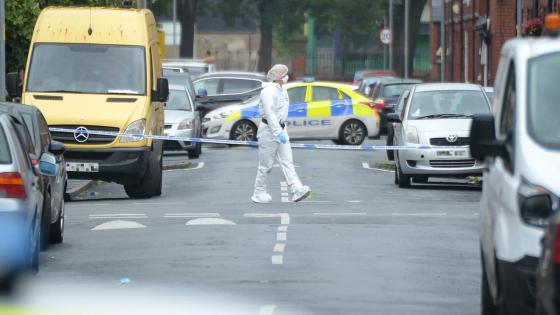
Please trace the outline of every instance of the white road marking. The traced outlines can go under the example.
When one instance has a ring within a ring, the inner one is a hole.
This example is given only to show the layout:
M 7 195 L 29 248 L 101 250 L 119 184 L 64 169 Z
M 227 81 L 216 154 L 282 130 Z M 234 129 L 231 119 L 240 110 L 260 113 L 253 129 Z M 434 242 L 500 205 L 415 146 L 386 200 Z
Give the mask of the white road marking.
M 114 220 L 116 221 L 111 221 L 98 225 L 95 227 L 90 230 L 96 231 L 105 230 L 129 229 L 147 228 L 146 227 L 146 226 L 134 221 Z
M 279 231 L 277 232 L 287 232 L 288 226 L 282 225 L 283 226 L 279 226 L 277 230 Z
M 288 192 L 288 187 L 286 186 L 281 186 L 281 191 L 284 192 Z
M 135 202 L 137 203 L 132 203 L 132 205 L 167 205 L 181 205 L 185 203 L 171 202 Z
M 283 203 L 287 203 L 292 201 L 289 199 L 288 188 L 287 182 L 280 182 L 281 196 L 281 202 Z
M 186 224 L 187 226 L 200 225 L 235 225 L 237 224 L 232 221 L 228 220 L 219 218 L 196 218 L 198 219 L 189 220 Z
M 274 214 L 268 213 L 246 213 L 242 216 L 249 218 L 271 218 L 280 217 L 281 221 L 280 224 L 282 225 L 286 225 L 290 224 L 290 215 L 287 213 L 278 213 Z
M 360 203 L 363 201 L 361 200 L 347 200 L 348 203 Z
M 164 172 L 168 172 L 185 171 L 189 171 L 194 170 L 201 169 L 205 166 L 205 162 L 198 162 L 197 166 L 192 168 L 180 169 L 174 169 L 162 171 Z
M 364 169 L 368 169 L 377 171 L 393 173 L 395 172 L 393 170 L 389 170 L 378 168 L 372 167 L 366 162 L 362 162 L 362 166 Z
M 277 305 L 266 305 L 262 306 L 259 312 L 259 315 L 274 315 L 275 310 L 277 307 Z
M 359 213 L 313 213 L 313 215 L 318 216 L 365 216 L 368 214 L 366 213 L 361 212 Z
M 274 247 L 273 252 L 278 253 L 283 253 L 285 249 L 286 245 L 287 244 L 277 243 Z
M 125 213 L 127 214 L 121 213 L 123 214 L 90 214 L 89 217 L 107 217 L 124 216 L 145 216 L 145 214 L 133 214 Z
M 283 232 L 278 232 L 276 235 L 277 242 L 278 241 L 286 241 L 287 239 L 287 233 Z
M 446 213 L 391 213 L 392 216 L 445 216 L 448 214 Z
M 144 214 L 99 214 L 95 215 L 89 215 L 88 218 L 91 219 L 144 219 L 148 218 L 148 216 Z
M 272 264 L 277 265 L 282 265 L 283 263 L 283 255 L 273 255 L 271 258 Z
M 220 217 L 220 213 L 166 213 L 165 215 L 164 213 L 164 218 L 202 218 L 207 217 L 205 218 L 214 217 Z
M 288 213 L 280 213 L 281 223 L 282 225 L 286 225 L 290 224 L 290 217 Z

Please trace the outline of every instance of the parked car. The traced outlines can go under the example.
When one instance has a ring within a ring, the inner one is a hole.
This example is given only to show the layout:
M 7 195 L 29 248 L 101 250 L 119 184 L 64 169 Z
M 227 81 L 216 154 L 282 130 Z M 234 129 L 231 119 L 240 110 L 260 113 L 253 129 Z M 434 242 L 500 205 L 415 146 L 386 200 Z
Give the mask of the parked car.
M 164 71 L 164 74 L 168 74 L 172 72 L 179 73 L 185 72 L 190 74 L 194 78 L 206 73 L 215 72 L 215 65 L 211 63 L 207 63 L 202 60 L 190 59 L 169 59 L 163 61 L 162 67 Z
M 371 98 L 374 96 L 372 94 L 375 88 L 375 87 L 380 81 L 388 79 L 398 79 L 397 77 L 387 76 L 380 76 L 378 77 L 369 77 L 362 80 L 358 86 L 358 90 L 363 94 Z
M 472 84 L 448 83 L 432 83 L 414 85 L 404 102 L 404 106 L 399 113 L 388 114 L 388 120 L 394 123 L 394 144 L 398 146 L 424 145 L 437 147 L 430 149 L 414 149 L 395 151 L 395 162 L 396 166 L 395 181 L 401 188 L 411 187 L 411 179 L 418 183 L 427 182 L 429 177 L 465 177 L 473 175 L 481 175 L 484 167 L 483 163 L 476 161 L 471 157 L 468 149 L 470 128 L 471 122 L 474 115 L 491 112 L 489 103 L 481 86 Z
M 477 117 L 473 120 L 471 138 L 471 151 L 473 156 L 481 161 L 486 161 L 487 169 L 484 173 L 480 206 L 480 232 L 482 271 L 482 314 L 507 313 L 533 314 L 535 310 L 535 273 L 542 250 L 541 243 L 544 229 L 551 215 L 558 210 L 558 203 L 552 202 L 560 197 L 560 169 L 558 165 L 560 158 L 560 130 L 558 126 L 560 90 L 557 85 L 560 80 L 560 41 L 556 38 L 545 37 L 541 38 L 521 38 L 510 40 L 503 46 L 495 82 L 494 114 Z
M 366 78 L 373 77 L 396 77 L 398 76 L 394 71 L 390 70 L 377 70 L 366 69 L 362 70 L 357 70 L 355 73 L 353 81 L 353 85 L 360 85 L 362 81 Z
M 536 269 L 536 315 L 555 315 L 560 313 L 560 213 L 556 212 L 546 226 L 541 244 L 542 248 L 538 266 Z M 540 204 L 545 216 L 550 215 L 549 210 L 559 206 L 559 199 L 552 199 L 546 196 L 537 196 L 532 201 Z
M 324 82 L 298 82 L 296 83 L 288 83 L 286 86 L 290 100 L 290 107 L 286 123 L 291 140 L 311 139 L 316 140 L 332 140 L 336 143 L 342 144 L 359 145 L 368 137 L 378 137 L 380 119 L 377 111 L 373 106 L 373 102 L 361 94 L 352 90 L 350 86 L 345 84 Z M 203 120 L 203 132 L 206 138 L 220 139 L 247 140 L 256 140 L 257 128 L 260 122 L 259 109 L 260 99 L 258 95 L 242 103 L 221 108 L 207 114 Z
M 192 138 L 201 138 L 202 129 L 200 116 L 198 112 L 195 108 L 194 97 L 191 90 L 184 85 L 178 84 L 174 84 L 172 79 L 169 88 L 170 94 L 165 109 L 165 135 Z M 163 147 L 167 150 L 183 150 L 188 152 L 189 159 L 198 159 L 202 151 L 202 147 L 200 142 L 176 141 L 166 140 Z
M 41 227 L 41 250 L 46 249 L 49 243 L 60 243 L 63 241 L 64 227 L 64 211 L 65 207 L 64 194 L 66 189 L 67 179 L 66 167 L 63 155 L 65 149 L 64 144 L 57 141 L 52 140 L 46 120 L 40 111 L 36 108 L 31 106 L 13 103 L 0 103 L 0 113 L 5 113 L 23 121 L 26 128 L 21 134 L 28 132 L 30 136 L 31 144 L 31 152 L 32 164 L 38 167 L 38 158 L 45 153 L 50 152 L 56 157 L 57 173 L 53 176 L 45 176 L 39 175 L 40 181 L 39 186 L 45 200 L 43 205 Z
M 193 81 L 197 95 L 197 99 L 200 103 L 199 109 L 201 112 L 202 117 L 211 111 L 224 106 L 238 103 L 250 98 L 255 95 L 259 94 L 263 83 L 267 81 L 265 76 L 260 73 L 224 71 L 205 74 L 200 76 Z
M 41 225 L 43 214 L 44 197 L 40 187 L 39 173 L 45 176 L 55 176 L 58 168 L 55 156 L 47 152 L 43 153 L 37 160 L 37 168 L 32 163 L 32 158 L 26 150 L 26 143 L 30 137 L 28 133 L 22 138 L 21 130 L 27 131 L 24 121 L 4 113 L 0 113 L 0 224 L 6 225 L 0 228 L 3 233 L 9 233 L 10 239 L 0 238 L 0 272 L 16 272 L 23 268 L 37 271 L 39 267 L 39 257 L 41 238 Z

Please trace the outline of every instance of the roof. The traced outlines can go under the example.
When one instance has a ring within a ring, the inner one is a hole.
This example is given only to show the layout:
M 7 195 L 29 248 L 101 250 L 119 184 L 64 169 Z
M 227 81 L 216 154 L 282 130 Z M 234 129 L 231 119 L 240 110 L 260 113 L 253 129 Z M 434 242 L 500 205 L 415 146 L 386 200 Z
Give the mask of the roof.
M 231 78 L 237 78 L 256 79 L 262 81 L 267 81 L 266 76 L 260 73 L 252 72 L 230 71 L 218 71 L 216 72 L 211 72 L 203 74 L 197 77 L 196 81 L 207 78 L 214 78 L 218 77 Z
M 481 91 L 481 86 L 476 84 L 460 83 L 424 83 L 416 85 L 415 92 L 438 91 L 445 91 L 462 90 Z
M 155 28 L 155 20 L 150 10 L 85 7 L 50 7 L 43 10 L 39 17 L 34 31 L 33 40 L 37 42 L 91 43 L 134 45 L 144 45 L 148 36 L 145 31 L 148 24 Z M 91 26 L 91 35 L 88 34 Z
M 387 78 L 389 79 L 382 80 L 378 83 L 381 85 L 403 84 L 419 84 L 424 82 L 422 80 L 414 79 L 407 79 L 391 78 Z
M 538 38 L 518 38 L 507 41 L 504 45 L 502 49 L 502 55 L 516 55 L 516 58 L 522 58 L 527 59 L 542 55 L 556 52 L 560 52 L 560 42 L 557 37 L 540 37 Z

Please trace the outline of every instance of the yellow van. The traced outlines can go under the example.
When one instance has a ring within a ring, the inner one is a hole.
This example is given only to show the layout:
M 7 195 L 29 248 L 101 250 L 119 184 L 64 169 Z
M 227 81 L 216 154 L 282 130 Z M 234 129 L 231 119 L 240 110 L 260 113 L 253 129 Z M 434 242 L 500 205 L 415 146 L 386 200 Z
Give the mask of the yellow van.
M 167 81 L 162 75 L 157 27 L 153 14 L 148 10 L 101 8 L 55 8 L 44 8 L 37 21 L 32 38 L 22 95 L 22 103 L 36 106 L 43 112 L 50 127 L 70 129 L 74 132 L 52 132 L 53 138 L 64 143 L 67 148 L 65 156 L 69 178 L 98 179 L 123 184 L 128 195 L 132 198 L 147 198 L 160 195 L 162 187 L 162 141 L 139 137 L 103 135 L 92 133 L 98 131 L 126 134 L 164 135 L 164 104 L 169 94 Z

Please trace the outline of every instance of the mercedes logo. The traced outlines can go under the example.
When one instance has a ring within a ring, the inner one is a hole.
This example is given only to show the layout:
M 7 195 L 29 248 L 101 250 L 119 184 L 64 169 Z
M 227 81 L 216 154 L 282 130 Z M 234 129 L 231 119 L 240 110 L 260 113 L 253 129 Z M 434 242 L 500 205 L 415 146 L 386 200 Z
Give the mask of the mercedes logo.
M 458 136 L 455 134 L 452 134 L 448 135 L 446 139 L 447 139 L 447 141 L 451 143 L 455 143 L 458 139 Z
M 87 128 L 82 126 L 79 127 L 74 130 L 74 139 L 79 143 L 83 143 L 87 141 L 89 137 L 89 132 Z

